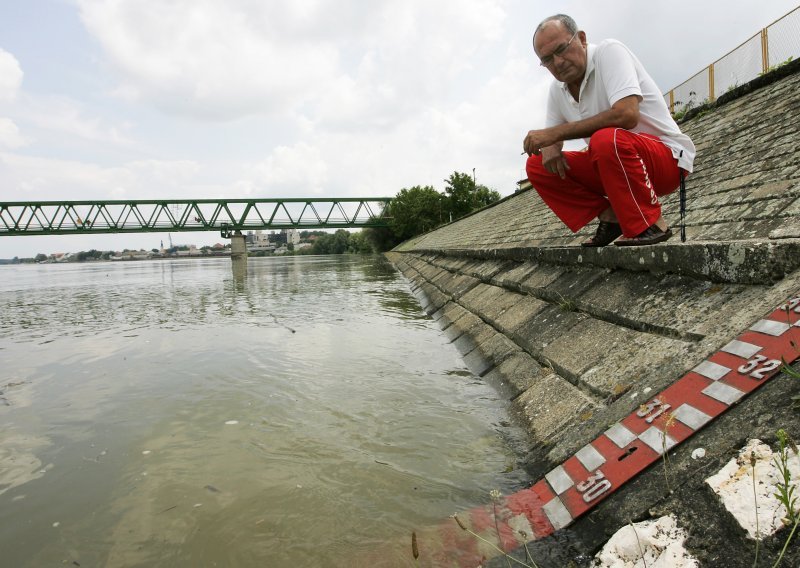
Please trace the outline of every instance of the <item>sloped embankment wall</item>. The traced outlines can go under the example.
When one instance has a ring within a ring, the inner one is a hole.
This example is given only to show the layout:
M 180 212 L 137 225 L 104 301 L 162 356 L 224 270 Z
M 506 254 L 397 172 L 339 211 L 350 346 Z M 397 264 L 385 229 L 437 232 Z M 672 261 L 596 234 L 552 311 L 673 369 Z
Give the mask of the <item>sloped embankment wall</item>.
M 800 65 L 793 64 L 742 89 L 681 125 L 699 148 L 695 172 L 690 176 L 686 244 L 677 239 L 651 247 L 582 250 L 577 244 L 593 232 L 593 225 L 575 236 L 565 229 L 533 191 L 522 191 L 486 209 L 399 246 L 386 255 L 408 279 L 422 306 L 440 325 L 472 370 L 508 395 L 512 412 L 529 431 L 531 445 L 526 468 L 537 478 L 553 468 L 785 300 L 800 289 L 800 72 Z M 750 434 L 767 435 L 779 427 L 799 426 L 796 413 L 785 404 L 764 416 L 768 408 L 798 386 L 784 375 L 765 387 L 761 405 L 744 401 L 698 437 L 731 451 Z M 628 503 L 619 496 L 597 514 L 610 527 L 647 512 L 657 494 L 642 486 L 648 497 Z M 665 217 L 678 228 L 677 192 L 665 199 Z M 693 472 L 688 454 L 678 452 L 676 471 Z M 732 541 L 727 546 L 732 557 L 749 547 Z M 711 509 L 715 499 L 704 494 Z

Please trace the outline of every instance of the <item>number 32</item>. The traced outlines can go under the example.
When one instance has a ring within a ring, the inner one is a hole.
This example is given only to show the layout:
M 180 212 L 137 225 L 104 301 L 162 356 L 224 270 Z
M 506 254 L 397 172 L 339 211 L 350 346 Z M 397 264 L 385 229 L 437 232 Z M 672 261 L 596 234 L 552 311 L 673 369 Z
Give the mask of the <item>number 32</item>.
M 738 373 L 748 375 L 756 379 L 763 379 L 770 372 L 780 367 L 782 361 L 773 359 L 769 361 L 766 356 L 756 355 L 745 364 L 739 367 Z

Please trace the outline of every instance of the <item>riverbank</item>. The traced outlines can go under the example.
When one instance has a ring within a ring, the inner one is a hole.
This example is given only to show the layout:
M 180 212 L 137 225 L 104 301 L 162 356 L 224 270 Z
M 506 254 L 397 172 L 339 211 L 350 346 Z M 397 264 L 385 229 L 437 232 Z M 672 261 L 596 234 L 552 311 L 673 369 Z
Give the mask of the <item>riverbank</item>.
M 593 225 L 574 235 L 565 229 L 533 191 L 522 191 L 464 219 L 407 242 L 386 255 L 406 277 L 421 304 L 457 348 L 472 371 L 498 387 L 530 437 L 527 470 L 538 480 L 712 355 L 775 308 L 800 293 L 800 163 L 798 112 L 800 108 L 800 65 L 793 63 L 752 89 L 699 113 L 681 125 L 698 146 L 697 166 L 688 183 L 687 242 L 674 239 L 653 247 L 586 250 L 576 246 L 594 231 Z M 800 394 L 799 381 L 783 373 L 668 453 L 671 484 L 665 488 L 664 472 L 654 465 L 569 527 L 565 545 L 552 547 L 565 559 L 574 558 L 578 551 L 594 553 L 615 531 L 629 522 L 673 513 L 690 535 L 686 545 L 704 566 L 751 566 L 753 543 L 704 480 L 719 469 L 753 437 L 775 446 L 778 428 L 800 435 L 800 421 L 790 399 Z M 664 201 L 664 214 L 673 227 L 678 226 L 678 197 L 675 193 Z M 764 558 L 775 557 L 785 535 L 762 543 Z M 691 453 L 701 446 L 707 455 L 698 461 Z

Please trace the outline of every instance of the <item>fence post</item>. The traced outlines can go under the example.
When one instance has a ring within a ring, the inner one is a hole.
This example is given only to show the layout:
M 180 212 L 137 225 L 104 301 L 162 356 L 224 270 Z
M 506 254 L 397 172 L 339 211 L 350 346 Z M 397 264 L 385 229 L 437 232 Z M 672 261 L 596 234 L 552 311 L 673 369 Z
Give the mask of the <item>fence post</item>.
M 669 91 L 669 103 L 670 113 L 673 114 L 674 112 L 674 89 L 673 89 Z
M 714 65 L 713 63 L 708 66 L 709 82 L 709 94 L 708 101 L 712 103 L 715 99 L 714 92 Z
M 761 31 L 762 57 L 762 73 L 765 74 L 769 71 L 769 62 L 768 39 L 768 32 L 767 28 L 763 28 Z

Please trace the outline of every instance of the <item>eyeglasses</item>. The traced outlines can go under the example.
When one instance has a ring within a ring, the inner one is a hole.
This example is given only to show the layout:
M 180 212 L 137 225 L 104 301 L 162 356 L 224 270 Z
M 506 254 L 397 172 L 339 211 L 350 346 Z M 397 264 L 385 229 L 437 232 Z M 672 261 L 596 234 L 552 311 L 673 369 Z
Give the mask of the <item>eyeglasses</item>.
M 544 57 L 540 59 L 540 65 L 543 67 L 548 67 L 553 64 L 555 57 L 560 57 L 564 54 L 571 44 L 577 35 L 578 31 L 577 30 L 570 39 L 569 41 L 561 45 L 555 49 L 551 55 Z

